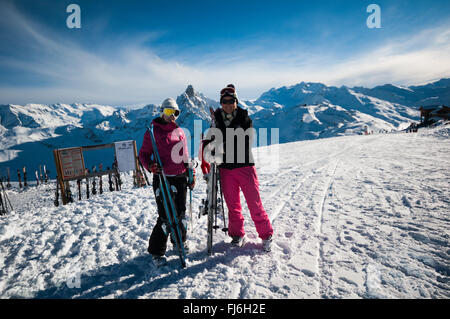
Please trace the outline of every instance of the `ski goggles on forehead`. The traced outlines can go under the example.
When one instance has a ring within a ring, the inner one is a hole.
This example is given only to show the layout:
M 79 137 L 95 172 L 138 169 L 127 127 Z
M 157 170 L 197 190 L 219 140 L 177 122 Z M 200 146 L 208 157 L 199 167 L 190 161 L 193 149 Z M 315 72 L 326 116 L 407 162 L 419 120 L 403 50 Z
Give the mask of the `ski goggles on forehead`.
M 164 108 L 163 111 L 164 114 L 168 116 L 172 116 L 173 115 L 174 117 L 178 117 L 180 113 L 180 112 L 181 111 L 170 108 Z
M 222 89 L 220 93 L 221 96 L 228 95 L 233 95 L 234 97 L 235 93 L 235 89 L 231 87 L 227 87 L 227 88 Z

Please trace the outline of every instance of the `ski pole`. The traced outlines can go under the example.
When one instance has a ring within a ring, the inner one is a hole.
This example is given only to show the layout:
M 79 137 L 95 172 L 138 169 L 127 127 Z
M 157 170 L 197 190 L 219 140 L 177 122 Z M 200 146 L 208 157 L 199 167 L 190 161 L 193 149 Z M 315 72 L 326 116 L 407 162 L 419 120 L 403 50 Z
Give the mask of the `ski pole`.
M 109 189 L 111 193 L 114 189 L 113 188 L 112 175 L 110 171 L 108 174 L 108 177 Z M 108 166 L 107 168 L 108 172 L 110 169 Z
M 193 224 L 192 209 L 192 189 L 190 189 L 190 201 L 189 208 L 190 222 L 191 230 L 193 230 Z
M 90 196 L 89 183 L 89 177 L 88 179 L 89 173 L 90 175 L 89 169 L 86 169 L 85 173 L 86 177 L 86 197 L 88 200 Z
M 45 185 L 48 181 L 48 175 L 46 167 L 46 165 L 43 166 L 44 172 L 44 179 Z
M 39 165 L 40 179 L 40 183 L 43 184 L 43 180 L 42 169 L 42 165 Z
M 100 188 L 99 190 L 100 194 L 103 194 L 103 188 L 102 175 L 99 175 L 99 188 Z M 103 166 L 101 162 L 99 165 L 99 168 L 100 172 L 103 172 Z
M 93 196 L 94 195 L 98 194 L 97 193 L 96 186 L 96 180 L 95 175 L 94 175 L 93 176 L 92 191 Z M 93 174 L 94 174 L 95 174 L 96 170 L 96 169 L 95 165 L 92 169 Z
M 217 229 L 220 227 L 217 225 L 218 213 L 217 196 L 218 184 L 217 186 L 218 180 L 218 169 L 215 165 L 215 174 L 216 178 L 215 179 L 215 183 L 213 187 L 215 188 L 216 197 L 214 211 L 214 217 L 215 219 L 213 228 L 217 233 Z
M 224 205 L 225 205 L 223 197 L 222 184 L 220 176 L 220 173 L 219 176 L 219 182 L 221 198 L 222 214 L 223 219 L 224 223 L 224 228 L 221 230 L 224 231 L 226 233 L 228 230 L 228 228 L 226 224 L 226 219 L 224 209 Z
M 78 200 L 80 201 L 82 199 L 81 194 L 81 179 L 79 179 L 77 180 L 78 192 Z
M 189 214 L 191 230 L 193 229 L 193 225 L 192 210 L 192 188 L 190 188 L 190 199 L 189 210 Z M 193 182 L 193 164 L 192 160 L 190 161 L 189 162 L 189 183 L 192 184 Z
M 55 197 L 54 204 L 57 208 L 59 205 L 59 182 L 58 177 L 57 175 L 56 182 L 56 188 Z

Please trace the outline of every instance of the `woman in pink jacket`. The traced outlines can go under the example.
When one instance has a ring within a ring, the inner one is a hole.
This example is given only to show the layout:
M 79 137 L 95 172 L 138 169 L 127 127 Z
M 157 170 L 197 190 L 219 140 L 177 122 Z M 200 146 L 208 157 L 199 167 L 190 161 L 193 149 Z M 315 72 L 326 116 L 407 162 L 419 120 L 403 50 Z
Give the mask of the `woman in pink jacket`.
M 189 157 L 185 133 L 175 122 L 180 113 L 177 103 L 173 99 L 169 98 L 162 103 L 161 110 L 161 116 L 156 118 L 152 121 L 154 136 L 163 167 L 164 172 L 170 184 L 176 188 L 176 192 L 174 192 L 174 202 L 177 212 L 177 217 L 181 225 L 182 239 L 186 254 L 188 251 L 188 247 L 186 243 L 187 224 L 185 215 L 186 209 L 186 203 L 187 187 L 193 188 L 195 184 L 195 175 L 193 181 L 188 181 L 188 163 Z M 156 200 L 158 212 L 158 219 L 152 231 L 149 241 L 148 252 L 152 255 L 153 261 L 156 266 L 164 265 L 167 262 L 164 256 L 167 248 L 167 242 L 170 228 L 167 223 L 167 219 L 159 183 L 158 175 L 161 171 L 161 167 L 159 167 L 154 158 L 152 141 L 148 130 L 144 136 L 143 144 L 139 152 L 139 158 L 145 168 L 153 173 L 153 189 Z

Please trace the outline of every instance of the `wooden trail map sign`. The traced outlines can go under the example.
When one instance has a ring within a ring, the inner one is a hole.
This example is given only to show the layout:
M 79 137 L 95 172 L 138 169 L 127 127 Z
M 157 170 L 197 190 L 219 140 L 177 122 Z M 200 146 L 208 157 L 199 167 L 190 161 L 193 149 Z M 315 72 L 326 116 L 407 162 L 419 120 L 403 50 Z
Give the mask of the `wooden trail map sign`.
M 71 178 L 75 177 L 84 176 L 85 174 L 85 168 L 82 150 L 81 146 L 75 148 L 63 149 L 58 151 L 62 171 L 63 179 Z
M 57 181 L 61 193 L 61 197 L 64 205 L 67 203 L 66 190 L 70 190 L 69 182 L 85 178 L 97 177 L 102 175 L 117 174 L 124 172 L 133 171 L 137 179 L 138 174 L 142 175 L 137 154 L 136 142 L 133 140 L 106 144 L 77 147 L 73 147 L 53 150 L 54 159 L 57 172 Z M 98 150 L 112 148 L 115 150 L 114 159 L 115 166 L 109 170 L 104 170 L 93 172 L 86 172 L 83 153 L 85 151 Z

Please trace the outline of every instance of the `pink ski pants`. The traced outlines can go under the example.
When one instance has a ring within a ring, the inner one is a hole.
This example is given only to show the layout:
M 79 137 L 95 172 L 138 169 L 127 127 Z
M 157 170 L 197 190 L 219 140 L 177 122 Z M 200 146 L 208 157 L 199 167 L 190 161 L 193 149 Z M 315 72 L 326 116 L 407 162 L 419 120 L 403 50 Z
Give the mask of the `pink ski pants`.
M 244 228 L 244 218 L 242 214 L 242 209 L 240 199 L 240 188 L 245 197 L 250 214 L 260 238 L 264 240 L 273 234 L 273 229 L 271 223 L 267 214 L 263 207 L 259 192 L 259 184 L 255 167 L 253 166 L 230 169 L 220 169 L 220 175 L 222 186 L 223 195 L 229 211 L 229 235 L 242 237 L 245 233 Z

